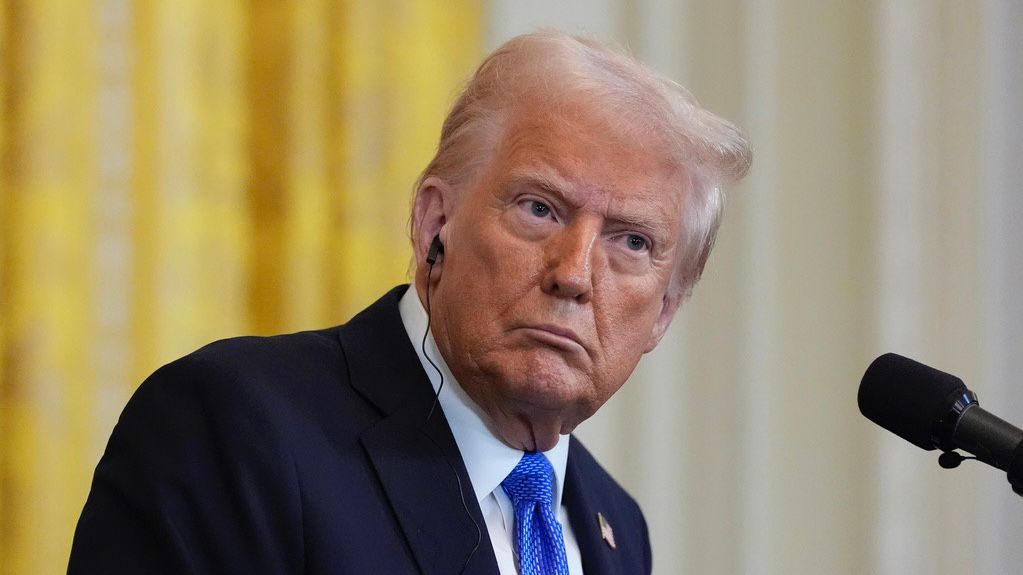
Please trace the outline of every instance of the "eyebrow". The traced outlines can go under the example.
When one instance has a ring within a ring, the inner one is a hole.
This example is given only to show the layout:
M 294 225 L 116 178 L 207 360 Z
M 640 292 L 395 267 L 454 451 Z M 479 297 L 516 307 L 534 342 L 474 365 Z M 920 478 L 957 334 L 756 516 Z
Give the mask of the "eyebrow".
M 523 185 L 538 188 L 556 197 L 563 202 L 577 208 L 580 207 L 579 203 L 571 200 L 567 191 L 568 186 L 566 182 L 560 178 L 552 178 L 546 175 L 533 171 L 526 173 L 517 173 L 513 172 L 509 180 L 509 186 L 514 187 Z

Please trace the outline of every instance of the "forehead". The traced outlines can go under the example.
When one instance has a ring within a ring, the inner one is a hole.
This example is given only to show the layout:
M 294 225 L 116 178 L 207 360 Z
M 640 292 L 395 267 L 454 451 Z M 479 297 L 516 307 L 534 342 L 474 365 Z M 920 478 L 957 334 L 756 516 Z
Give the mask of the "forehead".
M 627 121 L 610 111 L 593 105 L 562 105 L 552 110 L 537 104 L 523 105 L 509 114 L 502 137 L 491 162 L 491 176 L 503 181 L 524 181 L 546 185 L 571 194 L 583 204 L 589 200 L 608 203 L 648 205 L 666 217 L 677 216 L 688 181 L 680 164 L 672 155 L 667 140 L 634 118 Z

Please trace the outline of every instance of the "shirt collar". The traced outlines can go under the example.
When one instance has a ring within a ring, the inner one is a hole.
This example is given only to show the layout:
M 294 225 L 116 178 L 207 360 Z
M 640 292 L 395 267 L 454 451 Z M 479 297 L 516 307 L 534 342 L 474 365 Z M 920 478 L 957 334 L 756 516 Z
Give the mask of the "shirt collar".
M 413 284 L 400 300 L 399 310 L 406 332 L 435 391 L 441 383 L 438 368 L 443 375 L 443 388 L 439 396 L 439 402 L 449 424 L 479 502 L 492 493 L 511 472 L 522 457 L 523 452 L 506 445 L 492 431 L 490 418 L 462 389 L 451 373 L 434 340 L 432 332 L 427 335 L 425 346 L 426 352 L 437 368 L 432 367 L 423 352 L 423 336 L 427 329 L 428 317 Z M 556 510 L 561 503 L 569 445 L 568 435 L 561 435 L 555 447 L 544 453 L 553 467 L 556 479 L 556 491 L 553 503 Z

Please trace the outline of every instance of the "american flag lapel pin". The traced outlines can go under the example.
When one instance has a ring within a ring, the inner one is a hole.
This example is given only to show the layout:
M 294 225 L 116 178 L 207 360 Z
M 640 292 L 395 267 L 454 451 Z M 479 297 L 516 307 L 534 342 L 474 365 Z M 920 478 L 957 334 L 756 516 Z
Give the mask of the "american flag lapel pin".
M 597 518 L 601 533 L 601 536 L 612 550 L 616 549 L 616 545 L 613 530 L 611 526 L 602 513 L 598 512 L 597 514 Z

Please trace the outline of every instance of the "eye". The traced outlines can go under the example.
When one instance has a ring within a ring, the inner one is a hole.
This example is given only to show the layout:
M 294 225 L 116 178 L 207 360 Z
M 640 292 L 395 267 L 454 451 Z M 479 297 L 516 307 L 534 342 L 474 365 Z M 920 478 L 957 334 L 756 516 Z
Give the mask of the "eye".
M 533 215 L 539 218 L 545 218 L 551 215 L 551 208 L 547 205 L 542 202 L 535 200 L 530 200 L 530 210 Z
M 630 250 L 639 252 L 640 251 L 645 251 L 648 247 L 648 241 L 644 237 L 633 234 L 629 234 L 625 236 L 625 241 L 626 245 Z

